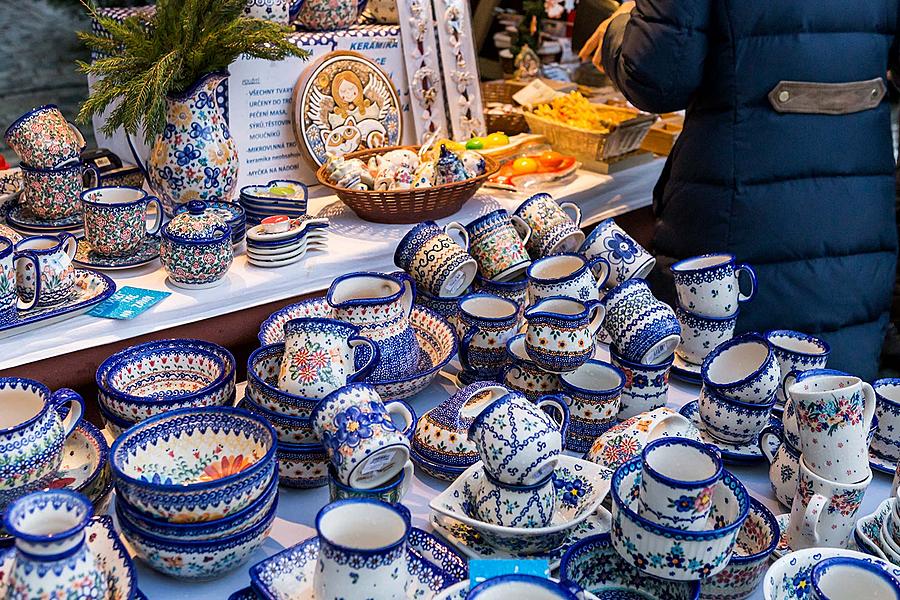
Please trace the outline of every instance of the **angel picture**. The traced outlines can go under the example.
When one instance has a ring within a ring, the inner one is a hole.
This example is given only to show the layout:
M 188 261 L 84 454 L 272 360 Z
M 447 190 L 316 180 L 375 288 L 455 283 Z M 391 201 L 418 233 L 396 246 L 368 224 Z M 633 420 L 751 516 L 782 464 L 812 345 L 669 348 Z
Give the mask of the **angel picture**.
M 339 156 L 362 149 L 381 147 L 385 145 L 387 131 L 383 123 L 392 108 L 390 102 L 390 96 L 383 81 L 370 76 L 365 87 L 358 75 L 351 70 L 344 70 L 337 73 L 326 88 L 330 93 L 323 92 L 319 85 L 314 86 L 310 103 L 312 110 L 310 116 L 312 121 L 320 125 L 319 131 L 326 153 Z

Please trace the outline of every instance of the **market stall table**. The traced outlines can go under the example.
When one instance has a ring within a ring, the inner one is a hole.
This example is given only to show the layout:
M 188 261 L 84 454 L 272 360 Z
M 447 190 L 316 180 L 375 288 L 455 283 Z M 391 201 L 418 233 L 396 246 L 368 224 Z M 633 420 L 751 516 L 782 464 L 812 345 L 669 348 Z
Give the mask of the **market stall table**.
M 280 489 L 278 515 L 269 537 L 248 563 L 216 581 L 201 583 L 184 582 L 167 577 L 152 570 L 136 559 L 139 587 L 150 600 L 160 599 L 223 600 L 236 591 L 249 585 L 248 567 L 267 557 L 316 535 L 314 520 L 319 509 L 329 502 L 328 486 L 310 490 Z M 776 516 L 788 512 L 774 497 L 768 478 L 768 463 L 764 460 L 748 465 L 726 464 L 727 468 L 740 478 L 752 496 L 763 502 Z M 412 511 L 414 526 L 429 530 L 430 500 L 446 487 L 447 483 L 416 472 L 416 479 L 402 503 Z M 449 377 L 441 374 L 430 387 L 410 401 L 417 414 L 421 415 L 454 392 L 455 386 Z M 873 512 L 890 493 L 891 477 L 876 472 L 857 516 L 863 516 Z M 697 398 L 700 388 L 671 379 L 668 405 L 676 409 Z M 751 598 L 757 600 L 764 598 L 761 586 Z M 608 360 L 608 350 L 602 349 L 597 356 Z M 456 372 L 458 365 L 455 360 L 446 372 Z

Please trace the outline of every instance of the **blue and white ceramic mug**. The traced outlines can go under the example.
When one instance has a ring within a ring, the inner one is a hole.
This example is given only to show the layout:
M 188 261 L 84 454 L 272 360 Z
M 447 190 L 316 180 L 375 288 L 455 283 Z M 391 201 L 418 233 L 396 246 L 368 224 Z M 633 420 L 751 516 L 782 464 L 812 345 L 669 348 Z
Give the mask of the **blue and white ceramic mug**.
M 754 443 L 762 429 L 769 423 L 769 419 L 774 402 L 774 397 L 767 404 L 742 402 L 723 395 L 712 387 L 704 384 L 701 388 L 698 404 L 700 418 L 706 431 L 716 439 L 734 444 Z
M 893 462 L 900 460 L 900 379 L 894 378 L 876 380 L 873 385 L 877 400 L 876 414 L 879 424 L 871 443 L 870 449 L 881 457 Z
M 527 270 L 528 284 L 528 292 L 531 304 L 551 296 L 567 296 L 581 301 L 598 300 L 602 289 L 609 275 L 609 264 L 600 256 L 589 261 L 577 254 L 570 253 L 547 256 L 534 262 Z M 598 277 L 593 274 L 599 272 Z
M 470 238 L 469 251 L 478 263 L 481 275 L 486 278 L 507 281 L 515 279 L 525 272 L 531 262 L 526 246 L 531 236 L 531 229 L 519 216 L 511 215 L 504 209 L 497 209 L 472 221 L 465 226 Z
M 747 333 L 723 342 L 707 355 L 701 366 L 701 377 L 705 386 L 715 389 L 721 395 L 744 403 L 769 404 L 775 402 L 775 393 L 782 380 L 780 368 L 772 347 L 764 337 L 757 333 Z
M 698 531 L 709 529 L 707 522 L 713 503 L 713 497 L 724 472 L 723 462 L 717 448 L 691 439 L 676 437 L 666 437 L 651 442 L 642 450 L 643 464 L 639 491 L 638 514 L 664 526 L 687 531 Z
M 413 277 L 420 288 L 437 297 L 456 297 L 465 291 L 473 281 L 478 268 L 476 261 L 466 251 L 469 245 L 469 235 L 465 228 L 458 223 L 450 223 L 443 229 L 433 221 L 424 221 L 411 229 L 399 242 L 394 255 L 394 263 Z M 459 236 L 461 243 L 457 243 L 449 234 L 452 230 Z
M 505 352 L 507 341 L 516 335 L 518 328 L 518 306 L 511 300 L 487 294 L 472 294 L 459 300 L 456 327 L 459 338 L 459 358 L 463 368 L 460 377 L 465 384 L 480 380 L 491 381 L 496 380 L 505 362 Z
M 555 513 L 556 496 L 552 473 L 543 480 L 531 485 L 515 485 L 507 484 L 493 477 L 486 469 L 474 496 L 474 514 L 484 522 L 499 526 L 510 527 L 536 528 L 549 526 Z
M 538 193 L 524 201 L 515 211 L 515 215 L 519 217 L 529 226 L 531 233 L 527 246 L 532 256 L 536 258 L 574 251 L 584 242 L 585 237 L 580 228 L 582 217 L 581 209 L 572 202 L 557 203 L 548 193 Z
M 604 324 L 604 328 L 623 357 L 632 361 L 650 365 L 665 362 L 672 354 L 680 341 L 681 329 L 677 318 L 671 307 L 657 299 L 652 293 L 644 279 L 629 279 L 610 290 L 602 300 L 607 312 Z
M 560 389 L 559 375 L 545 371 L 532 361 L 527 353 L 525 343 L 525 334 L 519 334 L 508 340 L 506 347 L 506 357 L 509 364 L 501 370 L 499 381 L 508 388 L 522 394 L 532 401 L 537 401 L 541 395 L 554 393 Z
M 510 574 L 487 579 L 471 589 L 466 596 L 466 600 L 507 600 L 514 598 L 533 600 L 584 600 L 585 596 L 581 587 L 570 581 L 558 582 L 532 575 Z
M 311 398 L 323 398 L 339 388 L 367 377 L 379 360 L 379 349 L 368 339 L 359 335 L 360 328 L 345 322 L 324 318 L 297 318 L 286 322 L 283 327 L 285 335 L 285 349 L 279 374 L 279 389 L 295 395 Z M 360 367 L 356 366 L 356 349 L 362 345 L 368 349 Z
M 817 337 L 799 332 L 787 330 L 774 330 L 766 333 L 765 338 L 772 347 L 780 368 L 782 381 L 776 391 L 776 397 L 778 404 L 784 404 L 786 400 L 784 383 L 790 374 L 795 377 L 800 373 L 808 370 L 825 368 L 831 350 L 827 342 Z
M 756 292 L 756 273 L 748 264 L 737 264 L 733 254 L 721 254 L 709 254 L 690 258 L 674 263 L 670 268 L 673 276 L 679 303 L 684 308 L 700 316 L 713 317 L 727 317 L 736 313 L 739 304 L 751 300 Z M 747 274 L 750 290 L 743 294 L 740 290 L 739 279 L 742 272 Z
M 629 419 L 637 415 L 657 409 L 666 405 L 669 386 L 669 373 L 674 360 L 674 355 L 662 362 L 654 365 L 647 365 L 625 359 L 613 345 L 609 347 L 611 363 L 620 369 L 625 374 L 625 384 L 622 390 L 620 403 L 619 420 Z
M 652 255 L 615 223 L 613 219 L 609 218 L 599 223 L 579 248 L 578 252 L 584 255 L 589 260 L 599 257 L 605 258 L 610 267 L 611 274 L 606 282 L 607 287 L 612 288 L 630 279 L 645 279 L 655 266 L 656 260 Z
M 355 488 L 368 489 L 382 485 L 400 472 L 409 459 L 410 439 L 404 432 L 414 430 L 416 415 L 406 403 L 398 400 L 385 405 L 373 386 L 357 383 L 345 386 L 331 393 L 315 407 L 310 417 L 315 432 L 327 450 L 341 482 Z M 405 422 L 399 431 L 391 416 L 396 416 Z
M 403 498 L 407 493 L 412 484 L 414 473 L 414 464 L 409 460 L 402 470 L 395 476 L 385 483 L 377 487 L 368 489 L 358 489 L 346 485 L 339 480 L 334 465 L 329 464 L 328 471 L 329 496 L 331 502 L 344 499 L 357 498 L 380 500 L 392 504 L 400 503 Z
M 474 419 L 469 428 L 468 439 L 473 442 L 488 472 L 496 479 L 506 484 L 519 485 L 534 485 L 552 474 L 558 461 L 569 420 L 569 411 L 565 403 L 555 398 L 545 398 L 533 404 L 520 394 L 512 392 L 498 399 L 493 394 L 474 397 L 461 410 L 462 416 Z M 555 421 L 543 411 L 544 406 L 552 408 L 561 416 L 560 422 Z
M 541 368 L 554 373 L 562 373 L 574 371 L 594 354 L 594 337 L 605 317 L 605 309 L 599 301 L 591 300 L 583 302 L 562 296 L 551 296 L 536 303 L 525 311 L 525 317 L 527 324 L 525 341 L 526 351 L 531 360 Z
M 524 312 L 528 305 L 528 293 L 527 289 L 528 281 L 525 277 L 508 281 L 499 281 L 484 278 L 480 274 L 475 277 L 472 286 L 473 293 L 487 293 L 509 299 L 515 302 L 519 306 L 518 315 L 520 326 L 524 321 Z
M 369 499 L 346 499 L 330 503 L 318 512 L 315 524 L 319 541 L 319 550 L 313 582 L 316 600 L 343 600 L 351 598 L 375 597 L 385 600 L 402 600 L 407 598 L 405 589 L 407 584 L 406 543 L 411 527 L 410 513 L 405 507 Z
M 737 311 L 732 315 L 725 317 L 704 317 L 677 306 L 675 312 L 681 327 L 681 341 L 675 351 L 677 355 L 687 362 L 697 365 L 702 364 L 704 360 L 717 346 L 733 337 L 738 315 Z
M 40 268 L 37 256 L 29 251 L 15 252 L 14 244 L 10 239 L 0 236 L 0 325 L 14 321 L 17 317 L 19 312 L 23 312 L 34 308 L 40 295 L 40 289 L 27 301 L 20 297 L 17 287 L 17 272 L 22 261 L 30 261 L 32 272 L 39 272 Z M 36 285 L 41 285 L 38 277 L 35 281 Z M 21 269 L 27 268 L 23 264 Z
M 620 410 L 620 397 L 625 381 L 625 374 L 614 365 L 602 361 L 590 359 L 574 371 L 560 375 L 562 397 L 569 407 L 570 421 L 566 439 L 566 449 L 580 453 L 587 452 L 595 440 L 616 423 Z
M 813 566 L 810 576 L 811 590 L 811 600 L 846 600 L 852 598 L 867 598 L 883 600 L 900 600 L 900 581 L 888 570 L 868 560 L 852 557 L 834 557 L 824 559 Z
M 72 261 L 77 248 L 77 240 L 66 231 L 55 234 L 32 236 L 19 241 L 15 247 L 15 257 L 28 256 L 37 256 L 39 271 L 35 271 L 35 265 L 33 261 L 24 262 L 17 270 L 17 283 L 18 295 L 27 300 L 37 296 L 37 306 L 43 307 L 56 305 L 65 302 L 71 297 L 75 283 L 75 273 Z

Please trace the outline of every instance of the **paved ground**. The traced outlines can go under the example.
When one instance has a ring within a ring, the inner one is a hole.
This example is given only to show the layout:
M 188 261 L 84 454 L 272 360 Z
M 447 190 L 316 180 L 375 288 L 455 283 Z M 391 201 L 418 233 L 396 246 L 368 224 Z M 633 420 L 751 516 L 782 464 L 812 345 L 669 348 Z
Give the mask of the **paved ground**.
M 87 95 L 86 77 L 76 70 L 75 59 L 87 59 L 88 54 L 76 37 L 75 31 L 89 28 L 89 21 L 84 15 L 83 9 L 75 2 L 63 2 L 44 0 L 0 0 L 0 26 L 2 45 L 0 52 L 0 133 L 16 118 L 32 107 L 48 103 L 56 103 L 70 120 L 74 120 L 79 104 Z M 0 152 L 14 165 L 19 160 L 0 139 Z M 93 133 L 90 127 L 80 127 L 90 146 L 94 145 Z

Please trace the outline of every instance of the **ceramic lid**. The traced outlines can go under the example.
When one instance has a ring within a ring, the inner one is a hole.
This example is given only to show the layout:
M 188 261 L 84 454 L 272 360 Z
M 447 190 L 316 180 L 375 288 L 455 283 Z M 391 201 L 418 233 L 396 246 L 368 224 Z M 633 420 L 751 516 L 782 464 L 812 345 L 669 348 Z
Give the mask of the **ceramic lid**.
M 215 242 L 230 237 L 230 228 L 217 212 L 208 211 L 206 203 L 199 201 L 191 201 L 186 204 L 187 210 L 177 215 L 165 225 L 162 231 L 163 236 L 174 240 L 192 242 Z
M 205 209 L 206 213 L 211 213 L 218 216 L 225 222 L 229 224 L 238 223 L 245 221 L 245 213 L 243 208 L 238 204 L 232 202 L 218 201 L 207 201 L 203 203 L 206 205 Z M 178 206 L 175 210 L 176 215 L 189 212 L 188 204 Z

